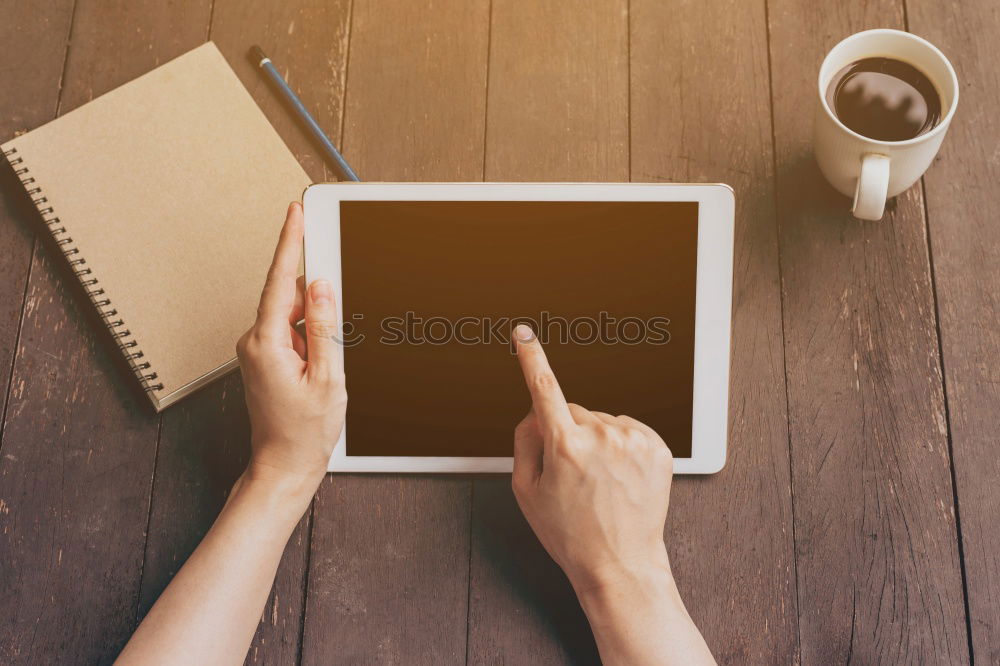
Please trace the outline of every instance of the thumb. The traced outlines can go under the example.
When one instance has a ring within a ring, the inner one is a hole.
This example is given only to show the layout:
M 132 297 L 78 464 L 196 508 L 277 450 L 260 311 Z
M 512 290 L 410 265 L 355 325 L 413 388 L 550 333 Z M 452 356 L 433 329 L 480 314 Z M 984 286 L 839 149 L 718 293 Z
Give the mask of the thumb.
M 315 377 L 330 377 L 340 369 L 341 359 L 338 347 L 339 331 L 337 325 L 335 298 L 333 286 L 329 281 L 320 279 L 313 282 L 309 285 L 305 306 L 305 320 L 308 368 L 308 373 Z

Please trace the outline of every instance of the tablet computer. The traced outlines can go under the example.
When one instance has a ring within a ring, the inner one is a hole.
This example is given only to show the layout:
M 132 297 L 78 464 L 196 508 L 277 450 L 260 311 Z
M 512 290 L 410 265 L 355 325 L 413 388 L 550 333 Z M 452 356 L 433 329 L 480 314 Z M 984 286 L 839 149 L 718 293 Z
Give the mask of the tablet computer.
M 513 428 L 530 409 L 530 398 L 509 339 L 514 325 L 527 322 L 537 332 L 567 400 L 596 411 L 633 416 L 656 430 L 674 453 L 676 473 L 712 473 L 722 468 L 726 456 L 735 197 L 727 185 L 629 184 L 399 183 L 333 183 L 310 186 L 304 194 L 306 280 L 329 279 L 336 289 L 348 397 L 346 424 L 328 467 L 334 472 L 509 472 L 512 468 Z

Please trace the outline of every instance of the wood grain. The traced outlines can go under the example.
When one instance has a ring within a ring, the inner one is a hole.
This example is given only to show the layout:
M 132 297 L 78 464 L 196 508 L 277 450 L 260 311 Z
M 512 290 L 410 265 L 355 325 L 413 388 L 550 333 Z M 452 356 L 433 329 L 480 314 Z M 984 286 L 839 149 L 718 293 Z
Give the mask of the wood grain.
M 964 553 L 973 654 L 977 663 L 1000 664 L 1000 496 L 995 492 L 1000 475 L 1000 457 L 997 446 L 1000 430 L 1000 298 L 1000 232 L 996 212 L 1000 174 L 997 146 L 1000 135 L 1000 82 L 995 64 L 1000 60 L 1000 12 L 996 3 L 988 0 L 954 3 L 908 0 L 909 29 L 934 42 L 956 67 L 960 84 L 959 108 L 935 163 L 924 178 L 931 251 L 933 261 L 951 441 Z
M 0 13 L 4 18 L 0 28 L 0 41 L 4 46 L 4 62 L 2 72 L 4 94 L 0 100 L 0 143 L 39 126 L 55 117 L 59 97 L 60 83 L 68 42 L 74 0 L 53 0 L 31 4 L 8 0 L 0 3 Z M 14 172 L 4 159 L 0 168 L 0 249 L 0 334 L 0 415 L 6 412 L 10 375 L 16 347 L 35 236 L 39 227 L 37 211 Z
M 773 0 L 769 4 L 784 319 L 802 659 L 803 663 L 963 663 L 969 660 L 934 306 L 920 188 L 901 195 L 881 222 L 860 222 L 848 215 L 849 201 L 826 186 L 811 156 L 811 121 L 816 102 L 815 79 L 823 55 L 842 37 L 865 28 L 903 26 L 903 6 L 890 0 L 823 5 L 802 0 Z
M 333 474 L 323 483 L 315 505 L 302 662 L 450 664 L 465 660 L 469 554 L 469 481 L 464 478 L 423 476 L 352 476 Z M 465 180 L 481 178 L 485 107 L 488 5 L 485 0 L 431 2 L 355 0 L 351 30 L 343 153 L 363 180 Z
M 157 425 L 145 397 L 125 388 L 125 380 L 108 379 L 126 371 L 110 361 L 109 356 L 118 352 L 92 335 L 100 323 L 90 317 L 83 296 L 65 288 L 74 277 L 52 264 L 53 248 L 35 252 L 21 339 L 16 356 L 0 471 L 2 494 L 0 556 L 6 573 L 0 577 L 0 604 L 7 620 L 0 629 L 0 655 L 6 663 L 58 663 L 111 661 L 131 633 L 138 596 Z
M 146 612 L 213 523 L 236 477 L 241 473 L 249 454 L 249 430 L 241 380 L 237 372 L 196 394 L 164 413 L 158 450 L 142 588 L 141 616 Z M 327 176 L 322 159 L 312 142 L 245 54 L 251 44 L 259 44 L 279 67 L 320 123 L 337 137 L 339 133 L 346 57 L 349 2 L 278 2 L 271 0 L 244 2 L 217 0 L 212 13 L 211 37 L 267 117 L 314 180 L 321 181 Z M 247 663 L 296 663 L 300 650 L 309 546 L 309 518 L 307 513 L 290 538 L 258 630 L 247 657 Z
M 364 181 L 473 181 L 482 179 L 488 35 L 488 1 L 428 0 L 358 0 L 354 2 L 344 130 L 344 155 Z
M 492 15 L 485 179 L 495 181 L 615 181 L 628 180 L 628 34 L 627 5 L 624 0 L 600 0 L 583 5 L 550 2 L 518 3 L 507 0 L 494 0 Z
M 2 475 L 11 513 L 19 517 L 3 530 L 3 546 L 19 575 L 3 578 L 9 587 L 2 596 L 16 620 L 4 626 L 4 645 L 35 662 L 103 662 L 112 660 L 132 631 L 138 597 L 158 423 L 144 396 L 139 393 L 119 354 L 61 259 L 51 248 L 39 245 L 34 254 L 20 342 L 15 360 L 6 426 Z M 204 1 L 168 8 L 160 3 L 81 2 L 76 6 L 59 110 L 64 113 L 202 42 L 206 33 L 209 6 Z M 115 30 L 109 30 L 109 18 L 114 17 Z
M 628 18 L 625 0 L 606 0 L 583 4 L 547 2 L 529 3 L 494 0 L 492 12 L 485 179 L 495 181 L 622 181 L 628 179 Z M 509 476 L 474 482 L 473 503 L 469 644 L 468 661 L 473 664 L 568 663 L 598 663 L 598 656 L 587 621 L 565 576 L 545 552 L 522 517 L 511 492 Z
M 798 656 L 796 597 L 784 366 L 770 106 L 766 19 L 764 2 L 733 3 L 717 0 L 695 3 L 664 3 L 653 0 L 631 1 L 631 176 L 633 181 L 726 182 L 735 190 L 737 204 L 728 460 L 722 472 L 709 478 L 679 477 L 674 481 L 666 542 L 685 603 L 720 663 L 795 663 Z

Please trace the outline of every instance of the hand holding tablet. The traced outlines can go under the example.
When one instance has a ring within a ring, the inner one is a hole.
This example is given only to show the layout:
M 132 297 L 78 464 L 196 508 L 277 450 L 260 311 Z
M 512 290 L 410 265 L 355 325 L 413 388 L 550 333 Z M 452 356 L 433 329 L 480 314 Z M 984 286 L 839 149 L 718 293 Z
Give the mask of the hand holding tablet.
M 343 428 L 347 400 L 340 346 L 334 339 L 337 317 L 333 286 L 328 281 L 315 281 L 306 289 L 297 275 L 302 252 L 303 213 L 301 204 L 291 203 L 260 298 L 255 324 L 236 343 L 251 425 L 251 460 L 247 471 L 250 477 L 268 476 L 271 480 L 290 481 L 310 497 L 324 475 L 329 458 Z M 306 324 L 304 338 L 293 326 L 304 317 Z
M 591 624 L 604 663 L 714 663 L 704 641 L 686 611 L 671 572 L 663 537 L 673 470 L 673 456 L 659 435 L 640 421 L 568 404 L 540 341 L 531 329 L 521 324 L 513 330 L 512 344 L 524 378 L 508 390 L 522 399 L 530 394 L 530 412 L 513 431 L 512 486 L 520 508 L 546 550 L 567 574 Z M 176 624 L 188 621 L 194 615 L 176 610 L 192 603 L 189 589 L 195 587 L 204 600 L 227 590 L 225 585 L 193 584 L 233 559 L 233 548 L 253 556 L 239 564 L 257 578 L 244 588 L 258 595 L 257 615 L 245 613 L 234 622 L 251 627 L 258 614 L 281 553 L 266 531 L 289 533 L 308 505 L 324 473 L 327 460 L 344 424 L 346 396 L 334 285 L 321 278 L 306 284 L 296 278 L 303 231 L 301 206 L 291 204 L 262 294 L 256 323 L 239 341 L 238 347 L 252 429 L 252 460 L 233 490 L 219 520 L 144 621 L 130 647 L 136 655 Z M 259 532 L 240 527 L 252 517 L 255 529 L 264 522 L 268 553 L 254 541 Z M 501 362 L 516 373 L 515 361 L 506 348 L 495 348 Z M 452 415 L 446 409 L 428 416 L 442 421 Z M 510 445 L 512 420 L 501 425 Z M 305 315 L 305 337 L 293 327 Z M 387 408 L 382 417 L 390 420 L 397 416 Z M 253 547 L 239 546 L 249 534 Z M 261 566 L 272 575 L 262 577 Z

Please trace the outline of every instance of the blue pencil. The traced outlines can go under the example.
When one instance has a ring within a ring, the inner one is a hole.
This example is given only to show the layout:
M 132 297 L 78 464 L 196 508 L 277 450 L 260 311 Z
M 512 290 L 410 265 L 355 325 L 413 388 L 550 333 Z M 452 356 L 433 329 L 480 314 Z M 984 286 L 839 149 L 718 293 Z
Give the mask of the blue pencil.
M 297 113 L 300 119 L 315 137 L 324 150 L 328 158 L 334 162 L 339 167 L 346 179 L 356 181 L 360 180 L 356 174 L 305 107 L 297 95 L 290 87 L 259 46 L 255 45 L 251 48 L 251 53 L 258 66 L 264 70 L 282 95 Z

